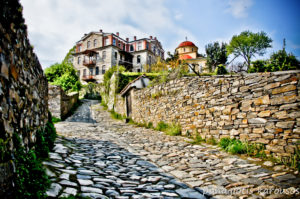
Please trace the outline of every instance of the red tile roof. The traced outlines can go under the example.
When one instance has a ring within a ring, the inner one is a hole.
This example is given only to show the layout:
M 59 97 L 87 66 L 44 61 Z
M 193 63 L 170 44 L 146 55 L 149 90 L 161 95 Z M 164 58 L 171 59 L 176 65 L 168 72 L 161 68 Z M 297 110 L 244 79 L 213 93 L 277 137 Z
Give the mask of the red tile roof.
M 176 48 L 182 47 L 191 46 L 195 46 L 195 44 L 193 42 L 189 41 L 185 41 L 181 43 L 180 43 L 178 47 Z
M 184 59 L 183 60 L 187 59 L 191 59 L 193 58 L 189 55 L 180 55 L 180 59 Z

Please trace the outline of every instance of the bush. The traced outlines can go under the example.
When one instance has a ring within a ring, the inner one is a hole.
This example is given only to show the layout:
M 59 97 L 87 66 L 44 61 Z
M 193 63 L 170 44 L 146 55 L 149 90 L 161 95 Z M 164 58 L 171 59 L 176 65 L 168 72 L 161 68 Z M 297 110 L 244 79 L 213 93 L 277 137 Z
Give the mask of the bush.
M 168 125 L 168 127 L 165 131 L 167 135 L 176 136 L 182 135 L 181 134 L 181 126 L 177 124 L 173 123 L 174 124 Z
M 52 123 L 54 124 L 59 122 L 62 121 L 60 118 L 52 117 Z
M 168 128 L 168 124 L 164 123 L 166 122 L 160 121 L 157 125 L 156 130 L 160 131 L 164 131 Z
M 79 78 L 76 71 L 73 67 L 72 64 L 65 62 L 60 63 L 62 64 L 57 63 L 52 65 L 49 67 L 45 69 L 45 74 L 47 78 L 48 82 L 50 82 L 50 84 L 57 85 L 61 86 L 64 91 L 79 91 L 81 87 L 81 82 L 80 84 Z
M 110 110 L 111 117 L 114 119 L 119 120 L 123 120 L 124 118 L 121 114 L 117 113 L 113 110 L 111 112 Z
M 219 75 L 228 74 L 226 67 L 222 64 L 218 65 L 215 71 L 215 74 Z

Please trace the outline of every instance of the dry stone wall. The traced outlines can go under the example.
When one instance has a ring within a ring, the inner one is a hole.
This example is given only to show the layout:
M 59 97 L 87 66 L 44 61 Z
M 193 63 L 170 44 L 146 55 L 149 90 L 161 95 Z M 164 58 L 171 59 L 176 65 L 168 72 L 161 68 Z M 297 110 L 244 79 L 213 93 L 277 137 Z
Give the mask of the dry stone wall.
M 300 71 L 288 71 L 284 72 L 265 73 L 230 76 L 194 77 L 185 77 L 160 85 L 140 90 L 135 90 L 133 95 L 132 118 L 135 122 L 145 123 L 152 122 L 155 126 L 158 122 L 163 121 L 169 123 L 179 123 L 182 127 L 184 133 L 197 133 L 206 138 L 214 137 L 217 140 L 224 137 L 228 137 L 266 144 L 266 153 L 272 153 L 279 156 L 288 156 L 295 152 L 295 148 L 300 139 L 300 100 L 299 95 L 300 91 L 299 87 Z
M 38 129 L 45 127 L 48 120 L 48 106 L 47 97 L 48 93 L 47 80 L 44 75 L 40 64 L 27 37 L 27 29 L 22 16 L 22 8 L 18 1 L 14 0 L 4 0 L 0 2 L 0 11 L 1 15 L 0 26 L 0 146 L 0 198 L 9 198 L 12 190 L 13 184 L 12 180 L 14 167 L 14 159 L 12 154 L 15 148 L 12 138 L 14 133 L 18 134 L 21 138 L 22 145 L 27 149 L 33 147 L 36 139 L 36 133 Z
M 74 92 L 67 94 L 66 94 L 60 86 L 54 85 L 49 85 L 49 100 L 48 105 L 49 103 L 49 109 L 52 114 L 52 116 L 62 119 L 66 117 L 71 110 L 78 101 L 79 95 L 79 93 L 75 92 Z

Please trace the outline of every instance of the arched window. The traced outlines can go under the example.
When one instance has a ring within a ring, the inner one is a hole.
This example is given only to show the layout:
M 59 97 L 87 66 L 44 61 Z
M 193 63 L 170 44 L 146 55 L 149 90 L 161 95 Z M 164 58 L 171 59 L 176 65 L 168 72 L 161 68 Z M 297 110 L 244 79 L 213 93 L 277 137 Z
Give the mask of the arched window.
M 87 44 L 87 48 L 90 48 L 90 41 L 88 41 Z
M 99 67 L 96 67 L 95 75 L 99 75 Z
M 141 56 L 139 54 L 137 57 L 137 63 L 140 63 L 141 61 Z
M 134 51 L 134 46 L 132 45 L 130 45 L 130 51 Z
M 81 57 L 78 57 L 77 63 L 80 64 L 81 60 Z
M 95 39 L 94 42 L 94 47 L 96 47 L 97 43 L 97 39 Z
M 102 68 L 102 74 L 105 74 L 105 65 L 103 65 Z
M 106 51 L 103 51 L 102 54 L 102 59 L 106 59 Z

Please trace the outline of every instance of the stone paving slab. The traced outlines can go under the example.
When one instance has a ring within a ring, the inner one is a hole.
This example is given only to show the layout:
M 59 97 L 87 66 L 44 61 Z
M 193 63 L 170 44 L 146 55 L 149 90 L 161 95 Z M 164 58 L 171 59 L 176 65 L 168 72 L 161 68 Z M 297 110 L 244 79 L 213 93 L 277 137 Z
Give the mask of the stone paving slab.
M 53 183 L 47 195 L 54 197 L 64 196 L 77 193 L 94 198 L 227 198 L 299 198 L 299 177 L 284 171 L 272 171 L 250 161 L 220 151 L 218 147 L 205 144 L 201 145 L 192 145 L 186 142 L 188 138 L 168 136 L 158 131 L 137 127 L 111 119 L 109 113 L 103 110 L 99 104 L 88 107 L 95 102 L 82 104 L 92 113 L 91 119 L 97 123 L 88 123 L 80 122 L 80 112 L 74 114 L 77 122 L 60 122 L 55 125 L 59 134 L 65 137 L 59 137 L 56 141 L 55 151 L 50 155 L 51 161 L 45 163 Z

